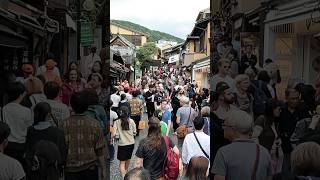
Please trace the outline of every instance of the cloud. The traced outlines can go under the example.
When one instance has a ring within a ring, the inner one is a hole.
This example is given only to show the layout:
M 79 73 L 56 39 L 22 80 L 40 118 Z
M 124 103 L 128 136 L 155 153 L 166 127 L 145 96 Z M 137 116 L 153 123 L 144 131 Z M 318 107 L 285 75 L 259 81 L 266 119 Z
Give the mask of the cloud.
M 210 6 L 210 0 L 165 0 L 160 1 L 152 0 L 110 0 L 110 18 L 113 19 L 127 20 L 144 26 L 150 29 L 165 32 L 179 37 L 184 39 L 192 30 L 196 18 L 199 12 L 200 11 Z

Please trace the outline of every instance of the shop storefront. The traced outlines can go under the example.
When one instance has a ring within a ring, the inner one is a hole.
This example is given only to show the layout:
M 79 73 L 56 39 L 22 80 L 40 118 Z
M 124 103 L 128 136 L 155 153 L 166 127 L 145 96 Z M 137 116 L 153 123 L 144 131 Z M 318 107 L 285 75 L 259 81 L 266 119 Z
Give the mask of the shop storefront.
M 312 61 L 315 57 L 320 56 L 320 39 L 317 35 L 320 31 L 320 23 L 313 23 L 315 19 L 320 17 L 319 11 L 314 9 L 319 6 L 319 2 L 312 0 L 302 0 L 300 1 L 295 1 L 281 5 L 268 13 L 265 23 L 264 48 L 264 59 L 269 58 L 273 59 L 279 67 L 282 79 L 282 83 L 278 85 L 278 93 L 280 97 L 284 97 L 284 91 L 288 83 L 292 79 L 303 79 L 307 83 L 313 85 L 316 77 L 316 74 L 312 67 Z
M 192 81 L 195 81 L 198 85 L 199 87 L 204 88 L 209 88 L 209 82 L 210 64 L 210 58 L 208 57 L 206 58 L 198 61 L 193 65 L 192 72 Z

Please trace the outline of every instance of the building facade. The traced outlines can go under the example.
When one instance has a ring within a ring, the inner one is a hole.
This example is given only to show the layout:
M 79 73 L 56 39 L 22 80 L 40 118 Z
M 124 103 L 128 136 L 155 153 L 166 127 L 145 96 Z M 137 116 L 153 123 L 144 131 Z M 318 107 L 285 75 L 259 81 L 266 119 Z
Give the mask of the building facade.
M 133 44 L 138 47 L 140 47 L 147 43 L 147 35 L 141 32 L 137 31 L 125 26 L 119 24 L 113 21 L 111 21 L 110 24 L 110 30 L 111 34 L 115 34 L 113 35 L 119 34 L 126 38 L 128 40 Z
M 192 30 L 192 31 L 188 36 L 183 46 L 183 50 L 182 54 L 183 60 L 183 66 L 185 66 L 191 70 L 191 74 L 192 80 L 196 82 L 200 88 L 209 88 L 210 64 L 210 36 L 211 38 L 210 29 L 210 10 L 208 7 L 207 9 L 200 11 L 196 19 L 195 25 Z

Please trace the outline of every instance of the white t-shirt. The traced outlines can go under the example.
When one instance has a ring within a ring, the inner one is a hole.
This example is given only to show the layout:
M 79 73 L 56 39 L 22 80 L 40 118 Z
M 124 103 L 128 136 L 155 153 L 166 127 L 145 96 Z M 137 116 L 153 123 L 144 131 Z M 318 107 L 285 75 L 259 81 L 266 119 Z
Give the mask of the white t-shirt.
M 8 138 L 9 143 L 10 142 L 21 143 L 25 143 L 26 141 L 27 130 L 33 123 L 33 116 L 31 110 L 17 103 L 9 103 L 5 106 L 4 106 L 2 111 L 3 113 L 4 122 L 7 123 L 11 130 L 11 132 Z
M 25 177 L 25 173 L 22 167 L 22 166 L 17 160 L 10 157 L 2 153 L 0 153 L 0 179 L 3 180 L 20 180 Z
M 121 99 L 119 95 L 113 94 L 111 95 L 111 99 L 113 103 L 112 107 L 118 107 L 119 105 L 119 103 Z
M 196 140 L 193 133 L 190 133 L 185 137 L 182 148 L 182 160 L 184 164 L 188 164 L 191 158 L 195 156 L 201 156 L 206 157 Z M 209 157 L 210 159 L 210 136 L 207 135 L 203 132 L 195 132 L 196 135 L 202 147 L 206 153 Z
M 231 88 L 232 92 L 236 91 L 235 90 L 235 83 L 234 79 L 232 79 L 228 74 L 226 77 L 222 77 L 218 74 L 217 74 L 213 76 L 210 82 L 211 82 L 211 87 L 213 91 L 216 91 L 216 87 L 219 82 L 223 82 L 227 83 L 230 88 Z

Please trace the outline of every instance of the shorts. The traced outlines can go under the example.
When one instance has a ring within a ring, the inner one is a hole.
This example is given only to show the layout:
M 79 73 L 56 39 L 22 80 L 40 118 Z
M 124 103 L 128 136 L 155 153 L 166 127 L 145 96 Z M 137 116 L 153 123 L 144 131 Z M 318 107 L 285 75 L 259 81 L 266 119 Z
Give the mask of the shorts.
M 117 157 L 118 160 L 123 161 L 129 160 L 131 159 L 134 148 L 134 144 L 130 145 L 122 146 L 118 146 L 118 150 Z

